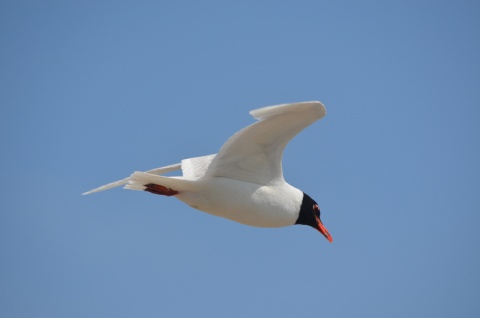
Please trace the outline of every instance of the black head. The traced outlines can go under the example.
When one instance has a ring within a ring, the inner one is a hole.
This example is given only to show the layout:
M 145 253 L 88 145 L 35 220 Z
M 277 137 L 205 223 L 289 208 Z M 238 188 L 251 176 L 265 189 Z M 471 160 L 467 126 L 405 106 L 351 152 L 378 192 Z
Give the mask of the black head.
M 317 230 L 322 233 L 331 243 L 333 239 L 321 221 L 320 216 L 320 209 L 317 203 L 307 194 L 303 193 L 303 197 L 302 204 L 300 209 L 299 216 L 295 224 L 309 225 Z

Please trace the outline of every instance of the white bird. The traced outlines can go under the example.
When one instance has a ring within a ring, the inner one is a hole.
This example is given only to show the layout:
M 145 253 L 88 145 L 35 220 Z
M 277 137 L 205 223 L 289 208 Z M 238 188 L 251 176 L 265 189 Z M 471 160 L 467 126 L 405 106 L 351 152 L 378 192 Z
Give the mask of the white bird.
M 300 102 L 302 103 L 285 104 L 261 108 L 249 112 L 258 121 L 235 133 L 221 148 L 218 154 L 186 159 L 180 163 L 142 172 L 134 172 L 130 177 L 99 187 L 83 194 L 88 194 L 105 190 L 124 185 L 126 189 L 141 190 L 164 196 L 174 196 L 194 208 L 213 215 L 223 217 L 244 224 L 257 227 L 280 227 L 298 224 L 308 225 L 316 229 L 332 243 L 332 238 L 320 219 L 320 210 L 317 203 L 309 196 L 285 181 L 282 170 L 282 155 L 287 144 L 292 138 L 309 125 L 325 116 L 326 112 L 324 105 L 319 102 Z M 161 174 L 181 169 L 184 175 L 172 177 L 161 176 Z

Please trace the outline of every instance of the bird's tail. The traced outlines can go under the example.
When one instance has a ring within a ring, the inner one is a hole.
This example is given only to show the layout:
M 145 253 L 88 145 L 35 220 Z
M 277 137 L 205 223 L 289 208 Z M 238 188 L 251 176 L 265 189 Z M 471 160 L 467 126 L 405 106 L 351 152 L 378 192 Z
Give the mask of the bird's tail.
M 195 181 L 193 180 L 184 179 L 183 177 L 167 177 L 163 176 L 155 175 L 148 173 L 137 171 L 132 174 L 124 188 L 132 190 L 140 190 L 168 196 L 175 195 L 183 191 L 187 191 L 191 189 L 192 185 Z

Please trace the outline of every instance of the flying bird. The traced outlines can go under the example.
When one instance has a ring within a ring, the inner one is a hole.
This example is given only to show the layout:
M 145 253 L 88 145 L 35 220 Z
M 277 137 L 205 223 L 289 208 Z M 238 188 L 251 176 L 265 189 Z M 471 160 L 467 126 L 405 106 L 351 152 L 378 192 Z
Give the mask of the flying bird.
M 289 184 L 284 180 L 282 168 L 282 156 L 287 143 L 296 135 L 306 127 L 325 116 L 326 110 L 322 103 L 315 101 L 271 106 L 254 110 L 249 113 L 258 121 L 240 130 L 227 140 L 217 154 L 185 159 L 179 163 L 143 172 L 136 171 L 129 177 L 100 187 L 84 193 L 89 194 L 124 185 L 125 189 L 145 191 L 164 196 L 173 196 L 194 208 L 213 215 L 226 218 L 249 226 L 274 228 L 298 224 L 311 226 L 322 234 L 332 243 L 332 237 L 320 219 L 320 207 L 310 196 Z M 167 177 L 161 175 L 176 170 L 182 170 L 182 176 Z

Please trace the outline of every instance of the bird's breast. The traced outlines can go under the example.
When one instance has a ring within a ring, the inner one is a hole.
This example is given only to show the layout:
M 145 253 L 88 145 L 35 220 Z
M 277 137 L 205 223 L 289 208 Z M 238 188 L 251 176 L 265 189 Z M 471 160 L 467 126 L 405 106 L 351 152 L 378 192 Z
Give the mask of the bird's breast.
M 279 184 L 271 185 L 262 185 L 230 179 L 216 177 L 199 180 L 197 185 L 195 191 L 180 193 L 177 198 L 197 209 L 213 215 L 223 217 L 244 224 L 259 227 L 281 227 L 291 225 L 296 222 L 300 208 L 302 199 L 302 192 L 295 188 L 284 182 Z

